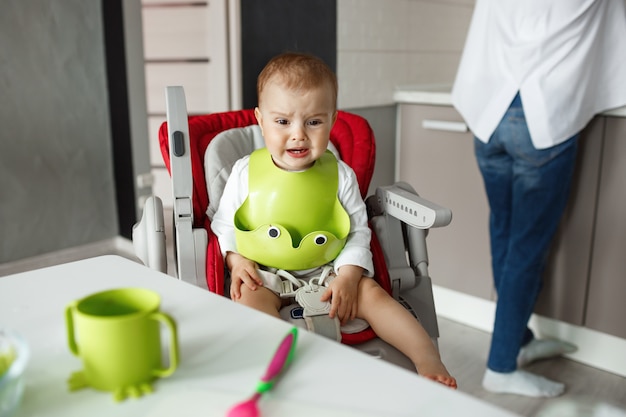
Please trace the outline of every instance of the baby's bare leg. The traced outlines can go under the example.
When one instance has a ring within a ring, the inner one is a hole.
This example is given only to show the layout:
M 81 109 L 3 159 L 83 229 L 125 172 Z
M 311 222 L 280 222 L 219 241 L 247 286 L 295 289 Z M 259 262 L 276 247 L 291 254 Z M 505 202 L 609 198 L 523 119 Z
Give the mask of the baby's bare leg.
M 401 305 L 394 299 L 372 279 L 364 278 L 360 281 L 359 288 L 358 311 L 357 316 L 367 321 L 379 337 L 405 354 L 414 364 L 419 374 L 427 378 L 434 380 L 450 387 L 456 388 L 456 381 L 448 372 L 441 360 L 438 352 L 429 335 L 418 321 Z
M 280 318 L 281 299 L 272 291 L 264 287 L 257 287 L 254 291 L 245 285 L 241 285 L 241 297 L 235 301 L 247 306 L 266 313 L 275 317 Z

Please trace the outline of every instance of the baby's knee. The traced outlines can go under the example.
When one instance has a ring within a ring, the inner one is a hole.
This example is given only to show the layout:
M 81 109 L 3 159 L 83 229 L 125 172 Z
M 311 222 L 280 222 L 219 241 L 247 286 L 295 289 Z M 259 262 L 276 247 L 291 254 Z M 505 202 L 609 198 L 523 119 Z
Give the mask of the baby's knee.
M 258 287 L 254 289 L 249 288 L 247 285 L 242 285 L 240 288 L 240 296 L 239 300 L 245 303 L 246 300 L 257 298 L 257 297 L 260 293 L 260 291 L 259 290 L 263 287 Z
M 269 309 L 279 311 L 281 304 L 281 299 L 272 291 L 264 287 L 257 287 L 253 290 L 243 284 L 241 291 L 241 295 L 237 302 L 244 305 L 257 309 L 265 310 Z
M 371 299 L 386 299 L 390 297 L 390 296 L 374 279 L 370 278 L 364 278 L 361 280 L 360 287 L 362 296 Z

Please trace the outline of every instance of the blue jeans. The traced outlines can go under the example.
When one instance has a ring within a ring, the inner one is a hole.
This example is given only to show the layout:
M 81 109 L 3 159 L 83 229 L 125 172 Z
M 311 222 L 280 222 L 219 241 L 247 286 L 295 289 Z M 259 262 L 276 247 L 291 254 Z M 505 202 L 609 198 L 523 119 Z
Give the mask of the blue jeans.
M 568 199 L 571 180 L 576 160 L 578 134 L 555 147 L 539 150 L 535 149 L 531 141 L 525 118 L 521 100 L 518 94 L 487 144 L 475 139 L 475 154 L 483 179 L 490 207 L 490 235 L 493 277 L 497 295 L 496 315 L 487 367 L 493 371 L 506 373 L 516 371 L 519 349 L 534 338 L 527 325 L 534 308 L 542 283 L 542 275 L 551 242 L 557 229 Z

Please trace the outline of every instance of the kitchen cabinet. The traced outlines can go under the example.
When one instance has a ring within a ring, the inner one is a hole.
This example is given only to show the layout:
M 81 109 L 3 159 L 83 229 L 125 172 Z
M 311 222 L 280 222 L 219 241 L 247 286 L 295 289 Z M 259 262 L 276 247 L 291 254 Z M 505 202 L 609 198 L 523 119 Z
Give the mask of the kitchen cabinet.
M 599 117 L 592 120 L 581 133 L 578 145 L 577 161 L 568 203 L 553 242 L 544 274 L 543 287 L 538 299 L 535 312 L 541 315 L 581 326 L 585 324 L 585 310 L 593 243 L 593 234 L 601 161 L 604 130 L 604 118 Z
M 600 181 L 590 275 L 585 326 L 602 332 L 611 334 L 626 339 L 626 326 L 623 319 L 626 315 L 626 165 L 624 159 L 626 152 L 626 118 L 605 117 L 605 130 Z
M 191 2 L 183 0 L 172 0 L 165 2 L 158 0 L 142 0 L 142 23 L 146 95 L 150 144 L 150 162 L 153 179 L 153 194 L 161 198 L 166 209 L 173 207 L 171 180 L 162 158 L 158 138 L 158 129 L 165 120 L 165 112 L 166 104 L 164 92 L 166 86 L 179 85 L 184 87 L 188 114 L 202 114 L 229 110 L 234 104 L 230 95 L 228 45 L 229 35 L 227 21 L 227 0 L 217 0 L 209 2 Z
M 621 337 L 626 337 L 626 326 L 620 323 L 626 312 L 626 304 L 622 299 L 626 293 L 626 250 L 626 184 L 626 165 L 619 163 L 626 153 L 626 118 L 600 116 L 593 119 L 581 134 L 577 163 L 569 202 L 551 248 L 536 312 L 540 315 L 576 325 L 583 326 Z M 431 230 L 428 239 L 430 270 L 434 284 L 484 299 L 495 300 L 491 272 L 488 227 L 489 210 L 482 181 L 473 153 L 473 137 L 454 108 L 449 105 L 398 103 L 397 178 L 411 184 L 424 197 L 450 208 L 453 214 L 452 222 L 447 228 Z

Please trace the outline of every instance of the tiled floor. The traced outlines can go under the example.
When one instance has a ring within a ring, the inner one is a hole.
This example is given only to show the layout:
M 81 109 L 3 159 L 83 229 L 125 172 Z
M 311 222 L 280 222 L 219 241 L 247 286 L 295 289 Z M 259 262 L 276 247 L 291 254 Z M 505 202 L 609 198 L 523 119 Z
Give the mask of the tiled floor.
M 457 378 L 460 390 L 470 395 L 514 412 L 522 416 L 553 417 L 599 417 L 603 416 L 626 417 L 626 378 L 597 369 L 565 358 L 561 358 L 537 362 L 528 366 L 526 370 L 566 384 L 566 393 L 557 399 L 539 399 L 510 395 L 488 393 L 481 385 L 490 342 L 490 334 L 450 320 L 439 318 L 440 336 L 439 345 L 442 358 L 450 372 Z M 571 414 L 562 412 L 546 415 L 540 413 L 550 407 L 555 407 L 567 401 L 573 402 L 580 401 L 593 404 L 599 402 L 621 409 L 614 414 Z

